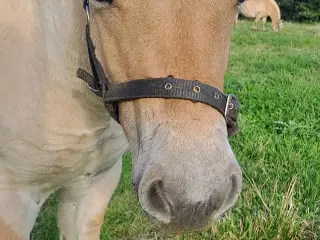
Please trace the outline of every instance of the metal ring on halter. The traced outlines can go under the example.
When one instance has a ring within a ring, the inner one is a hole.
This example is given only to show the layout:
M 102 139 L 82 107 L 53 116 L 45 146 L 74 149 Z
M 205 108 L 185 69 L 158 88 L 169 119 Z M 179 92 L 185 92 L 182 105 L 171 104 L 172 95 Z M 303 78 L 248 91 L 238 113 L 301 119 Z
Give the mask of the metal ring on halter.
M 89 7 L 89 5 L 86 5 L 85 8 L 86 13 L 87 17 L 87 21 L 89 22 L 90 20 Z

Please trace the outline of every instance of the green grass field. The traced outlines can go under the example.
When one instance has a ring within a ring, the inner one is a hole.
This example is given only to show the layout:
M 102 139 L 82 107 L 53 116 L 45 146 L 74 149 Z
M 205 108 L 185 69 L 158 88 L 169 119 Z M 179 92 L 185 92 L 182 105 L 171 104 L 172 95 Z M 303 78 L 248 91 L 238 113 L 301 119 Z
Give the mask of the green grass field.
M 241 133 L 231 140 L 232 147 L 243 170 L 244 183 L 240 198 L 234 207 L 221 219 L 216 221 L 211 229 L 205 232 L 173 237 L 164 235 L 141 211 L 132 191 L 130 157 L 128 153 L 124 158 L 124 169 L 121 182 L 110 204 L 101 233 L 101 240 L 132 239 L 193 239 L 197 240 L 204 239 L 297 239 L 320 240 L 320 24 L 313 25 L 285 23 L 282 33 L 250 31 L 251 23 L 242 21 L 233 32 L 228 72 L 226 73 L 225 90 L 228 93 L 234 92 L 240 100 L 242 107 L 240 118 Z M 39 216 L 32 235 L 33 240 L 52 240 L 59 239 L 56 224 L 56 207 L 58 200 L 54 195 L 48 200 Z

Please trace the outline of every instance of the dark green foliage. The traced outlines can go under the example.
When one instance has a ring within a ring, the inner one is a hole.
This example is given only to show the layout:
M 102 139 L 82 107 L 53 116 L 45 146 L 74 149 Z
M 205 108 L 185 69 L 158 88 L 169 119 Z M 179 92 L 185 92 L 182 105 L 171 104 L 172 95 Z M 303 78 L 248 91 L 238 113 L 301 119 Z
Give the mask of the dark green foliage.
M 304 21 L 313 22 L 320 21 L 320 0 L 276 0 L 281 10 L 282 17 L 284 20 L 299 21 Z

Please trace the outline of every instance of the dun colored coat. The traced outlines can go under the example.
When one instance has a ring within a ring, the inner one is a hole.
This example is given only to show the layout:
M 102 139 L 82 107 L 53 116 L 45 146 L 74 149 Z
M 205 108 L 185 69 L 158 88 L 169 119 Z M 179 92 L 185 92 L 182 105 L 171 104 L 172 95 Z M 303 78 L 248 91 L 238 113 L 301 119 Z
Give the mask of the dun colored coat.
M 240 192 L 242 181 L 241 170 L 229 145 L 225 117 L 209 105 L 178 99 L 141 99 L 120 103 L 119 108 L 121 125 L 111 118 L 102 101 L 89 90 L 84 82 L 76 77 L 77 68 L 90 69 L 84 31 L 87 19 L 80 0 L 0 0 L 0 235 L 0 239 L 28 239 L 42 205 L 51 193 L 58 191 L 59 201 L 57 221 L 61 240 L 97 240 L 108 203 L 119 181 L 121 170 L 121 156 L 129 148 L 132 153 L 133 172 L 132 177 L 140 204 L 144 211 L 160 222 L 180 231 L 202 228 L 229 209 L 235 202 Z M 174 0 L 108 0 L 90 0 L 90 29 L 97 56 L 112 84 L 135 79 L 173 76 L 186 79 L 195 79 L 223 90 L 223 78 L 228 60 L 231 27 L 237 6 L 235 0 L 196 1 Z

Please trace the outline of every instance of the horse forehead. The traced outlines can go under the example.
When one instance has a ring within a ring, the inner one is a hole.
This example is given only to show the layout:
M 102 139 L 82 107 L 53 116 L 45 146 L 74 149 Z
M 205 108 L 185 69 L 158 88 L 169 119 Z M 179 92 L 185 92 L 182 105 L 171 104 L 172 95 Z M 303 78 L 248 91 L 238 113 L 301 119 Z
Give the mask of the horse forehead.
M 118 13 L 126 19 L 124 15 L 131 16 L 138 14 L 143 18 L 151 18 L 155 20 L 162 20 L 162 16 L 167 18 L 171 16 L 178 20 L 184 18 L 185 20 L 190 19 L 196 18 L 202 15 L 205 19 L 208 15 L 212 18 L 216 18 L 218 16 L 225 16 L 228 9 L 236 9 L 237 3 L 238 5 L 238 0 L 217 0 L 213 1 L 211 0 L 199 1 L 169 0 L 164 0 L 160 1 L 156 0 L 139 0 L 133 1 L 121 0 L 117 0 L 112 3 L 114 10 L 115 8 L 118 15 Z M 112 9 L 107 5 L 97 4 L 97 2 L 91 1 L 92 6 L 99 10 L 104 9 Z
M 183 5 L 193 7 L 198 5 L 199 6 L 216 6 L 227 4 L 232 4 L 236 3 L 237 0 L 219 0 L 211 1 L 213 0 L 195 1 L 175 0 L 164 0 L 160 1 L 156 0 L 138 0 L 134 1 L 122 0 L 116 0 L 118 1 L 112 3 L 112 5 L 120 7 L 126 7 L 135 8 L 133 7 L 140 8 L 146 8 L 156 6 L 162 8 L 162 7 L 166 7 L 170 8 L 179 5 L 179 6 Z

